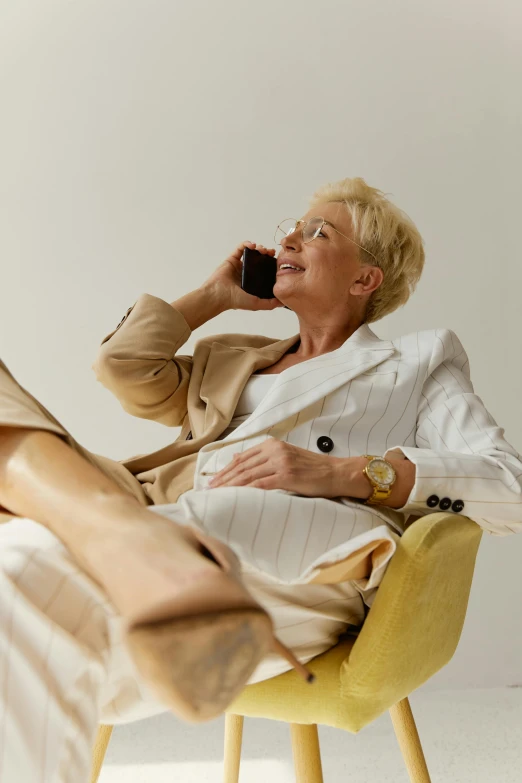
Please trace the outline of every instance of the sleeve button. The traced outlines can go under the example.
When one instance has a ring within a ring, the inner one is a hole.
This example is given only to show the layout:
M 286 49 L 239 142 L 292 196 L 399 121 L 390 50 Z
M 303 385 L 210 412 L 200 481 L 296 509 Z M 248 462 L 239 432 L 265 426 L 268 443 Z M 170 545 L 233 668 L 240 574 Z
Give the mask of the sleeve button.
M 454 501 L 451 507 L 454 512 L 459 513 L 463 510 L 464 506 L 464 502 L 459 499 Z
M 427 506 L 432 508 L 438 505 L 439 501 L 439 499 L 437 495 L 432 495 L 426 500 Z
M 440 509 L 444 511 L 450 508 L 452 503 L 451 499 L 446 497 L 442 499 L 441 498 L 439 505 Z

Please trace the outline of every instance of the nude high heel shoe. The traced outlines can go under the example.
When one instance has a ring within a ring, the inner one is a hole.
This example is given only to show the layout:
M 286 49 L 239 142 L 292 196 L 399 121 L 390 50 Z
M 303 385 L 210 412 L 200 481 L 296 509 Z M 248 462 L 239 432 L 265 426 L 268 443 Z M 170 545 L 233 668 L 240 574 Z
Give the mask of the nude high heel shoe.
M 226 544 L 191 527 L 195 545 L 203 555 L 216 564 L 216 570 L 203 580 L 187 578 L 186 584 L 174 601 L 170 601 L 145 617 L 137 617 L 128 622 L 126 630 L 127 645 L 139 671 L 161 701 L 183 719 L 192 723 L 204 722 L 219 716 L 243 689 L 252 673 L 268 652 L 273 651 L 286 658 L 295 670 L 310 684 L 316 677 L 274 636 L 272 620 L 269 615 L 250 595 L 242 583 L 238 558 Z

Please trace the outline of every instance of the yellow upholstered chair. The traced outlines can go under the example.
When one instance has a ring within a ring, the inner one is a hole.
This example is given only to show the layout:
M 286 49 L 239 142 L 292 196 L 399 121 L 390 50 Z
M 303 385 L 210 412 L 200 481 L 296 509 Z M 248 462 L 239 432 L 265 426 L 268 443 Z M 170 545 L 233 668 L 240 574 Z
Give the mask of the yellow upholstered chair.
M 482 529 L 470 519 L 457 514 L 438 512 L 421 517 L 407 528 L 386 571 L 371 608 L 357 636 L 342 638 L 335 647 L 320 655 L 307 664 L 317 677 L 313 686 L 308 685 L 292 670 L 269 680 L 248 686 L 228 708 L 225 723 L 224 783 L 238 783 L 243 722 L 244 716 L 265 718 L 290 723 L 297 783 L 323 783 L 317 726 L 325 725 L 357 733 L 388 709 L 412 783 L 429 783 L 430 778 L 407 697 L 451 660 L 462 632 Z M 112 730 L 111 726 L 100 726 L 94 752 L 92 783 L 96 783 Z

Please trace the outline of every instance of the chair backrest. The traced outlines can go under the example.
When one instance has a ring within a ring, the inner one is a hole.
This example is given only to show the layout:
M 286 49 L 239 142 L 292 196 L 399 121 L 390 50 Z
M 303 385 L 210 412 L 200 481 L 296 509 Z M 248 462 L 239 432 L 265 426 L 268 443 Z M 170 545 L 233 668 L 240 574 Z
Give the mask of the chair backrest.
M 428 680 L 451 659 L 458 645 L 465 618 L 476 558 L 483 531 L 481 527 L 467 517 L 441 512 L 421 517 L 406 529 L 390 562 L 365 621 L 348 657 L 341 666 L 341 694 L 350 730 L 356 732 Z

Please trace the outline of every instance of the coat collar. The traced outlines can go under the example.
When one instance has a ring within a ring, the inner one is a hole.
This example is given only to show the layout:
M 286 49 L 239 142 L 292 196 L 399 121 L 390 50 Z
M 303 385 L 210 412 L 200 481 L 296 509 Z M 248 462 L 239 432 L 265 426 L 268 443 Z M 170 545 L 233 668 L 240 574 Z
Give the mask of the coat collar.
M 338 349 L 290 367 L 275 376 L 273 385 L 264 399 L 251 416 L 220 443 L 243 438 L 263 431 L 305 408 L 361 374 L 367 372 L 391 356 L 396 350 L 392 342 L 381 339 L 364 323 Z M 249 377 L 257 370 L 273 364 L 299 340 L 299 333 L 291 337 L 256 348 L 231 346 L 218 341 L 212 343 L 200 390 L 200 397 L 206 404 L 204 430 L 221 432 L 229 425 L 241 394 Z M 215 444 L 210 443 L 201 450 L 210 450 Z

